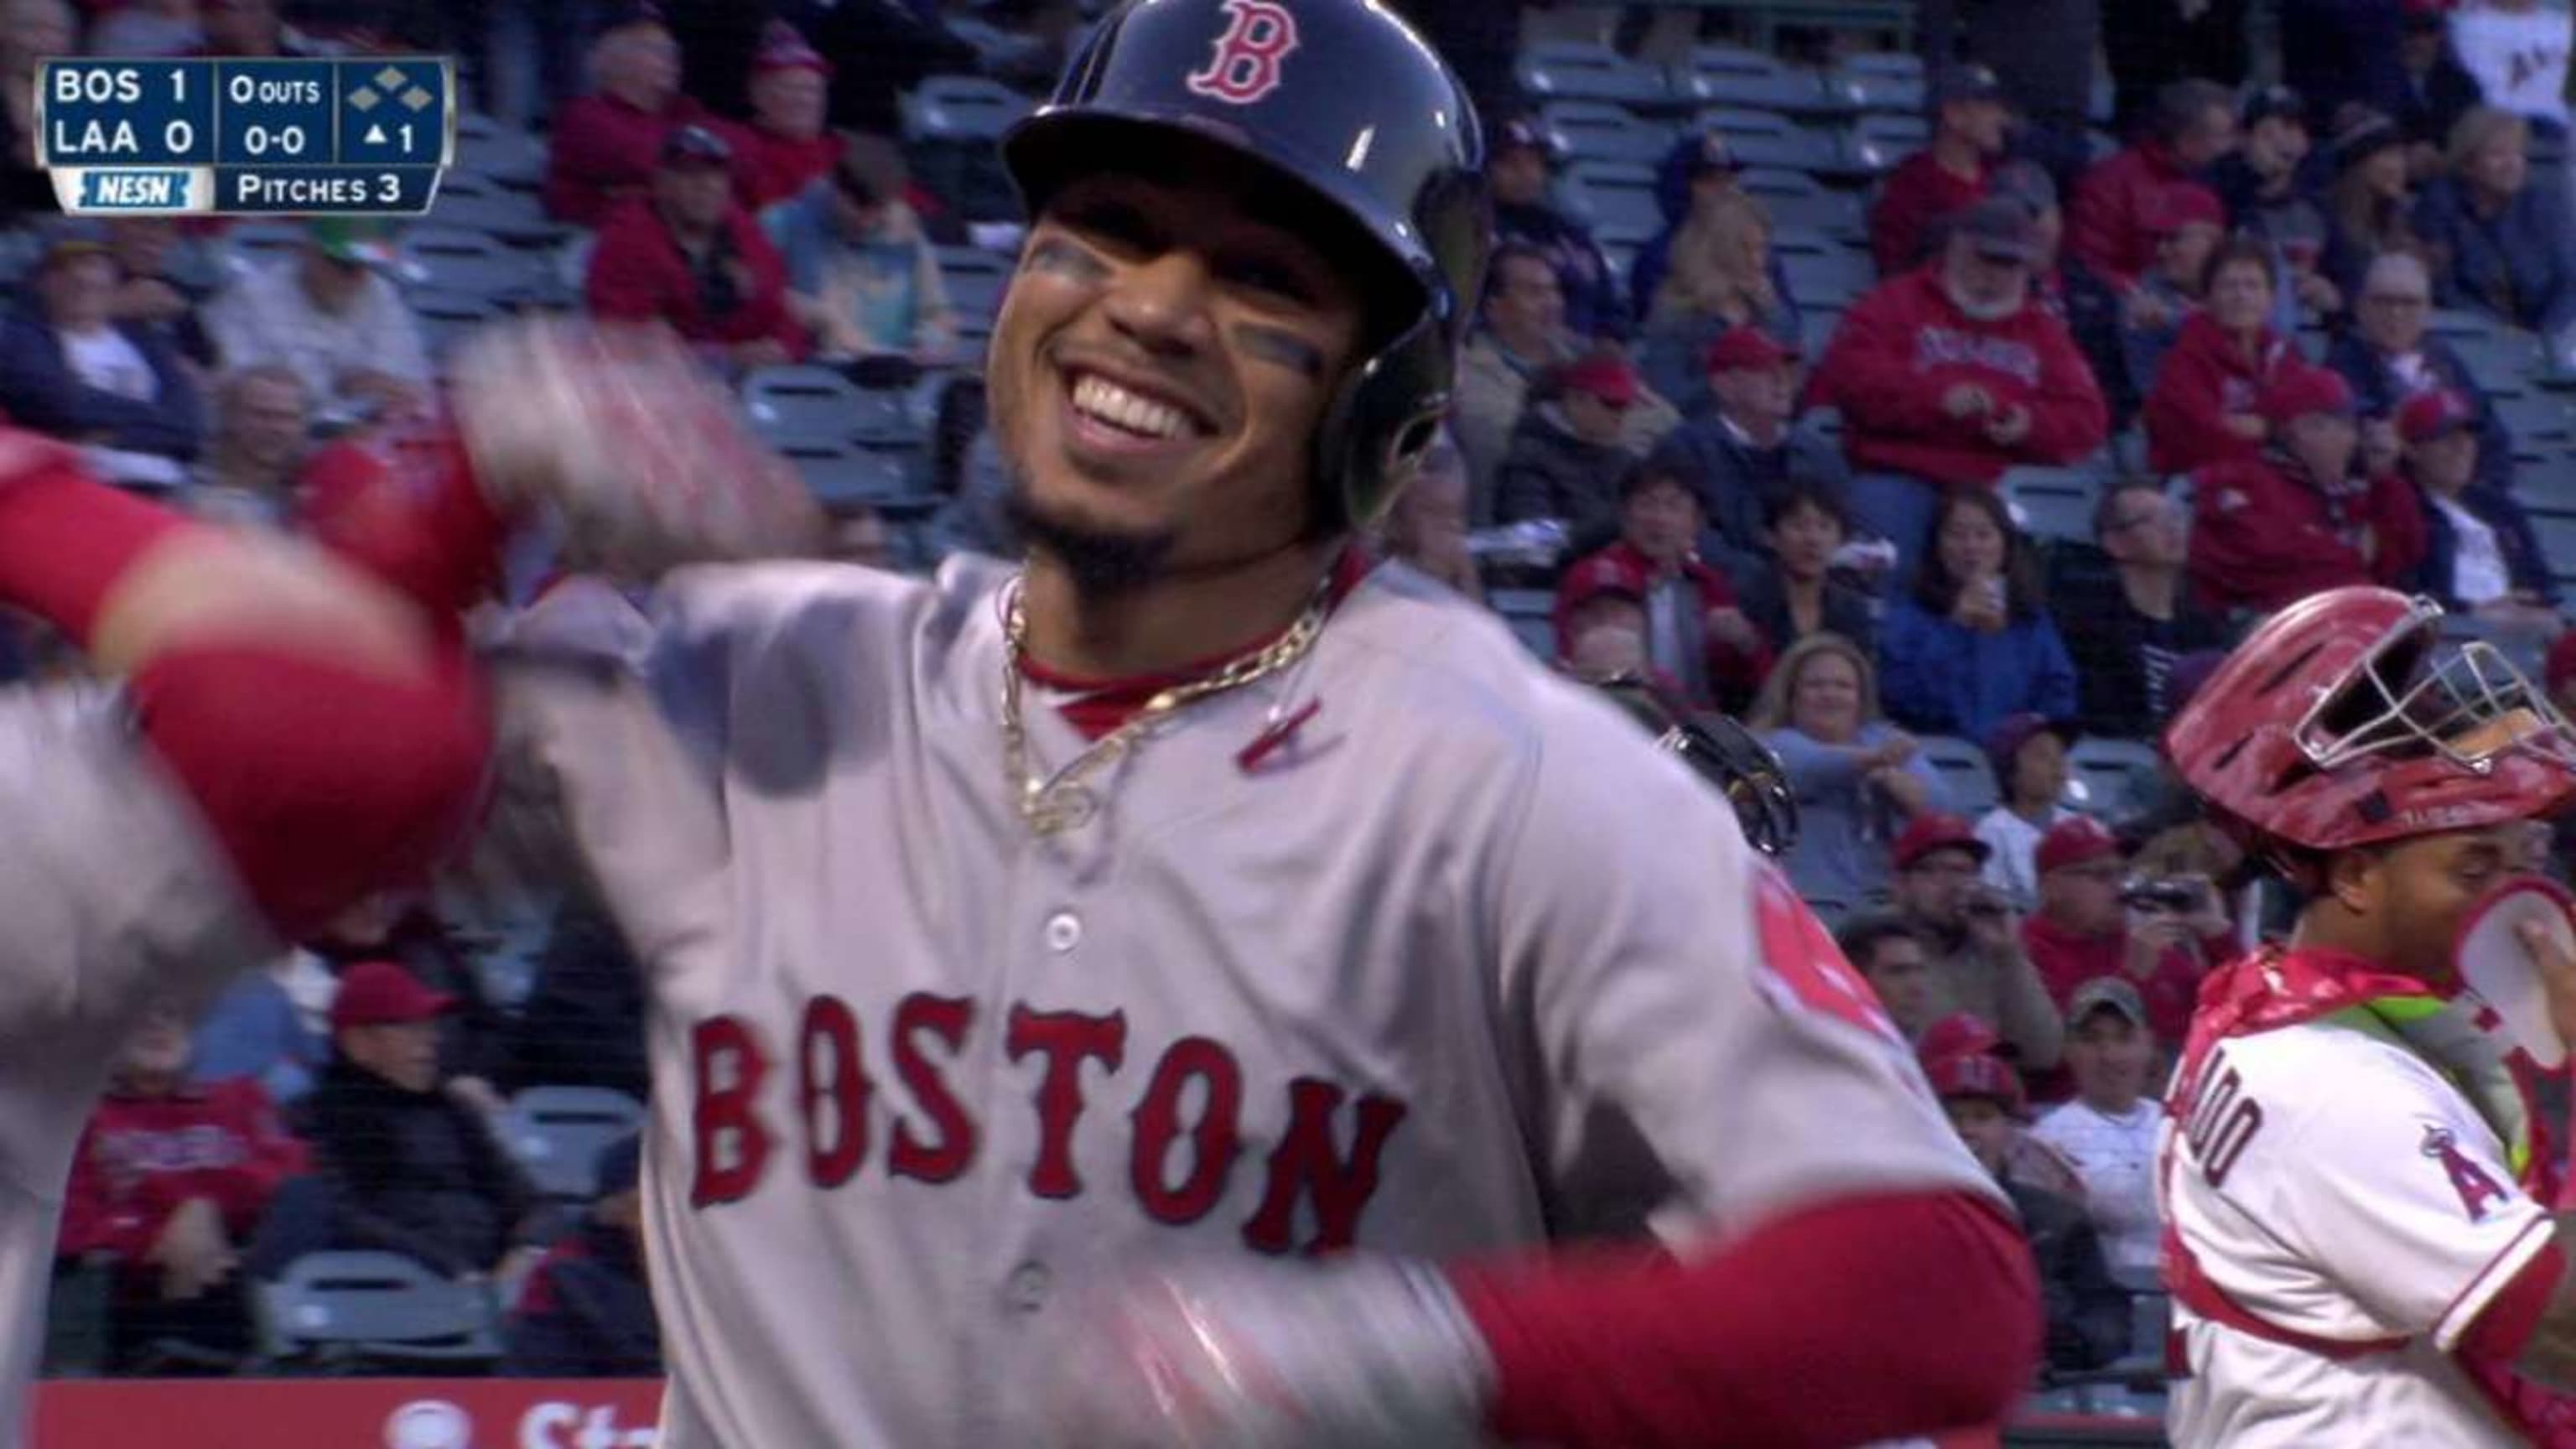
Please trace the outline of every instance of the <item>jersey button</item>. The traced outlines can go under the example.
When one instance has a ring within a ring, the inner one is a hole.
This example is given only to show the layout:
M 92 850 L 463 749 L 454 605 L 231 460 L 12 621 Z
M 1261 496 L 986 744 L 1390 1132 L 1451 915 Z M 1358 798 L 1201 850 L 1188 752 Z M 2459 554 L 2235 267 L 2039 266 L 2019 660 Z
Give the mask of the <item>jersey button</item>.
M 1078 945 L 1083 933 L 1080 917 L 1070 910 L 1060 910 L 1048 918 L 1044 926 L 1045 941 L 1049 949 L 1059 954 L 1070 952 Z
M 1008 1305 L 1014 1311 L 1025 1314 L 1037 1312 L 1043 1305 L 1051 1289 L 1053 1276 L 1043 1264 L 1028 1262 L 1021 1265 L 1012 1272 L 1006 1285 L 1005 1298 Z

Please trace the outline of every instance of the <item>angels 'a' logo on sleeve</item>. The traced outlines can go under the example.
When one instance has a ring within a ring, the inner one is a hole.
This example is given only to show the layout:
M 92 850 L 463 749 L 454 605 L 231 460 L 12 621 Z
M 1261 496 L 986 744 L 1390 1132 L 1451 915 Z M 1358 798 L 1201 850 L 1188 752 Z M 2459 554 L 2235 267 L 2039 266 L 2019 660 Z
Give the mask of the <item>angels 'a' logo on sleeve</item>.
M 1209 64 L 1187 77 L 1187 88 L 1194 93 L 1239 105 L 1250 104 L 1266 97 L 1281 85 L 1283 60 L 1300 45 L 1294 14 L 1280 0 L 1226 0 L 1222 7 L 1231 18 L 1227 29 L 1217 38 Z
M 2454 1132 L 2446 1126 L 2426 1122 L 2420 1149 L 2422 1155 L 2437 1162 L 2460 1197 L 2464 1209 L 2472 1222 L 2482 1221 L 2492 1205 L 2506 1201 L 2510 1195 L 2483 1166 L 2460 1150 Z
M 1775 1002 L 1787 1008 L 1827 1015 L 1902 1045 L 1902 1038 L 1883 1011 L 1874 991 L 1859 974 L 1818 919 L 1779 872 L 1766 862 L 1755 870 L 1758 943 L 1764 969 L 1754 977 Z

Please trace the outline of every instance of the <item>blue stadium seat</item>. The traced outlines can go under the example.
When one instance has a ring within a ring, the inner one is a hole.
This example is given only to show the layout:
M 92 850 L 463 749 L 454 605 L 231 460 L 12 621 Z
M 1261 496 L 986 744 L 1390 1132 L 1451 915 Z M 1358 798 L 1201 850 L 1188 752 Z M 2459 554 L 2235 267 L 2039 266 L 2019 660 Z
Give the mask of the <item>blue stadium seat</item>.
M 1811 299 L 1824 306 L 1848 305 L 1874 285 L 1875 273 L 1867 254 L 1837 245 L 1823 251 L 1782 252 L 1781 260 L 1791 295 L 1803 306 Z
M 1551 103 L 1542 110 L 1540 120 L 1551 142 L 1568 161 L 1591 160 L 1658 164 L 1676 141 L 1674 128 L 1649 121 L 1620 105 L 1601 101 L 1568 100 Z
M 906 140 L 925 143 L 979 143 L 997 141 L 1006 129 L 1033 110 L 1032 101 L 994 80 L 973 75 L 930 75 L 900 102 Z
M 1674 89 L 1678 97 L 1700 105 L 1775 111 L 1798 116 L 1831 116 L 1849 113 L 1851 102 L 1827 89 L 1818 73 L 1789 66 L 1765 51 L 1733 46 L 1700 46 L 1675 70 Z
M 1586 219 L 1597 237 L 1606 245 L 1634 247 L 1662 231 L 1664 221 L 1652 169 L 1633 163 L 1586 162 L 1570 167 L 1561 186 L 1568 206 Z
M 460 172 L 443 179 L 426 221 L 439 226 L 485 233 L 517 248 L 557 246 L 573 234 L 574 229 L 548 218 L 534 193 L 483 186 L 473 174 Z M 464 186 L 450 184 L 460 179 Z
M 547 142 L 543 138 L 484 117 L 460 118 L 453 168 L 448 172 L 451 180 L 460 175 L 474 177 L 504 189 L 532 192 L 542 188 L 548 164 Z
M 2550 393 L 2537 392 L 2519 395 L 2495 394 L 2490 398 L 2502 422 L 2513 435 L 2517 457 L 2540 463 L 2565 466 L 2560 456 L 2576 437 L 2576 422 L 2572 422 L 2567 399 Z
M 939 247 L 936 254 L 942 280 L 951 304 L 962 315 L 986 318 L 993 316 L 1009 281 L 1013 266 L 1012 259 L 978 247 Z
M 2070 774 L 2066 800 L 2074 808 L 2108 819 L 2127 810 L 2144 797 L 2161 768 L 2160 756 L 2152 745 L 2129 739 L 2085 737 L 2077 741 L 2069 756 Z
M 2536 337 L 2493 326 L 2485 331 L 2446 338 L 2481 388 L 2501 404 L 2506 395 L 2529 393 L 2535 388 L 2546 365 L 2546 353 Z
M 1988 757 L 1978 744 L 1953 736 L 1926 736 L 1919 738 L 1920 758 L 1935 770 L 1944 787 L 1950 811 L 1974 821 L 2000 801 L 2000 790 Z
M 1821 357 L 1843 317 L 1845 308 L 1819 303 L 1809 303 L 1801 298 L 1800 305 L 1802 352 L 1811 361 Z M 1838 412 L 1833 412 L 1833 418 L 1838 428 L 1840 420 Z
M 742 381 L 741 392 L 754 432 L 775 444 L 809 441 L 829 441 L 881 446 L 899 446 L 919 443 L 922 431 L 899 391 L 861 388 L 839 371 L 816 365 L 786 365 L 753 370 Z
M 1525 47 L 1516 68 L 1521 85 L 1530 96 L 1543 102 L 1561 99 L 1606 101 L 1633 105 L 1656 106 L 1671 102 L 1671 86 L 1662 70 L 1624 57 L 1606 46 L 1574 42 L 1547 42 Z
M 1864 240 L 1867 232 L 1865 205 L 1857 194 L 1830 189 L 1818 177 L 1805 171 L 1768 167 L 1750 167 L 1738 177 L 1740 190 L 1760 201 L 1770 213 L 1777 228 L 1807 228 L 1847 241 Z
M 419 323 L 424 345 L 433 360 L 444 362 L 458 342 L 475 329 L 506 314 L 507 309 L 492 296 L 427 288 L 406 291 L 404 302 Z
M 1871 175 L 1884 174 L 1913 152 L 1922 148 L 1928 138 L 1928 123 L 1921 114 L 1874 113 L 1861 116 L 1844 135 L 1843 158 L 1849 169 Z
M 396 274 L 406 288 L 429 289 L 507 301 L 540 281 L 541 263 L 491 233 L 459 227 L 429 224 L 406 228 L 396 243 Z
M 1846 56 L 1826 79 L 1826 86 L 1862 111 L 1921 114 L 1926 101 L 1926 77 L 1920 57 L 1908 53 L 1873 52 Z
M 254 1312 L 264 1353 L 273 1359 L 340 1358 L 372 1361 L 389 1359 L 451 1366 L 498 1359 L 497 1308 L 488 1283 L 443 1278 L 409 1256 L 385 1252 L 335 1251 L 304 1254 L 289 1262 L 276 1281 L 256 1284 Z
M 1508 624 L 1517 638 L 1537 657 L 1543 660 L 1554 660 L 1556 655 L 1552 618 L 1554 595 L 1547 590 L 1526 588 L 1499 588 L 1488 591 L 1488 603 Z
M 867 449 L 843 440 L 818 438 L 793 440 L 775 444 L 780 454 L 795 466 L 818 502 L 828 510 L 864 503 L 882 510 L 925 501 L 912 484 L 911 472 L 901 455 Z
M 599 1152 L 641 1130 L 646 1118 L 643 1105 L 620 1091 L 586 1086 L 532 1086 L 512 1096 L 498 1134 L 533 1186 L 544 1196 L 568 1202 L 587 1202 L 593 1197 Z
M 2102 489 L 2101 475 L 2088 469 L 2026 466 L 2008 469 L 1997 484 L 2019 528 L 2041 541 L 2090 541 L 2092 520 Z
M 248 220 L 236 224 L 225 231 L 216 245 L 215 255 L 221 272 L 228 276 L 235 276 L 289 259 L 302 249 L 306 235 L 304 224 L 291 220 Z
M 1839 165 L 1839 150 L 1832 137 L 1807 129 L 1780 113 L 1736 108 L 1720 108 L 1700 112 L 1699 124 L 1717 130 L 1737 159 L 1749 167 L 1775 167 L 1810 173 L 1828 173 Z
M 2576 513 L 2547 512 L 2535 507 L 2529 514 L 2543 553 L 2553 576 L 2562 588 L 2576 586 Z

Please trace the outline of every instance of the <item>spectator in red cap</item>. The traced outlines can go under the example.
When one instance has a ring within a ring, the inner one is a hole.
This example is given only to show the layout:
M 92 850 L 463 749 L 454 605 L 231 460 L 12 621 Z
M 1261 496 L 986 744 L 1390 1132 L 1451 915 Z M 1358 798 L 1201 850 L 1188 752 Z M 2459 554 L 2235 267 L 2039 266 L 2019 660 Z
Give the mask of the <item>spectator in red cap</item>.
M 2354 465 L 2358 434 L 2351 391 L 2338 374 L 2305 364 L 2282 369 L 2258 400 L 2258 411 L 2273 435 L 2260 457 L 2216 463 L 2194 474 L 2195 529 L 2191 543 L 2190 571 L 2201 603 L 2215 611 L 2272 610 L 2313 593 L 2342 585 L 2402 582 L 2419 566 L 2424 547 L 2424 521 L 2410 485 L 2393 474 L 2364 477 Z
M 2037 245 L 2031 213 L 2017 201 L 1992 196 L 1961 215 L 1938 264 L 1883 282 L 1846 313 L 1817 372 L 1813 399 L 1842 411 L 1857 515 L 1899 550 L 1899 577 L 1908 577 L 1927 544 L 1932 514 L 1942 490 L 1986 489 L 2013 464 L 2070 464 L 2103 444 L 2107 423 L 2102 397 L 2064 322 L 2031 293 Z
M 1869 216 L 1870 247 L 1880 276 L 1888 278 L 1922 263 L 1938 242 L 1938 224 L 1986 196 L 1994 169 L 2004 154 L 2012 127 L 2009 103 L 1999 78 L 1984 65 L 1966 64 L 1948 69 L 1934 78 L 1927 95 L 1932 131 L 1924 147 L 1905 158 L 1887 176 Z
M 2216 194 L 2202 185 L 2187 182 L 2165 188 L 2145 222 L 2156 241 L 2151 264 L 2122 302 L 2123 371 L 2139 387 L 2152 392 L 2163 361 L 2184 325 L 2211 300 L 2207 289 L 2213 279 L 2212 258 L 2226 234 L 2224 210 Z M 2271 298 L 2267 251 L 2266 286 L 2261 296 L 2268 317 Z
M 2136 1292 L 2156 1288 L 2160 1269 L 2162 1222 L 2154 1180 L 2165 1113 L 2156 1097 L 2157 1041 L 2136 985 L 2123 976 L 2102 976 L 2076 986 L 2068 1003 L 2066 1059 L 2076 1095 L 2040 1117 L 2031 1134 L 2071 1163 L 2084 1184 L 2084 1206 L 2099 1236 L 2113 1280 Z
M 2127 852 L 2112 831 L 2090 817 L 2078 815 L 2052 826 L 2033 856 L 2041 892 L 2039 909 L 2022 927 L 2023 944 L 2057 1009 L 2065 1008 L 2079 984 L 2109 975 L 2133 983 L 2145 1002 L 2147 1023 L 2163 1040 L 2179 1042 L 2188 1024 L 2199 982 L 2213 960 L 2227 953 L 2229 923 L 2207 878 L 2194 876 L 2140 882 L 2137 890 L 2127 889 Z
M 1893 903 L 1933 947 L 1933 969 L 1940 980 L 1945 1011 L 1965 1011 L 1993 1025 L 2005 1047 L 2023 1071 L 2044 1071 L 2057 1066 L 2062 1044 L 2060 1012 L 2023 948 L 2018 919 L 2009 902 L 1982 879 L 1991 851 L 1963 818 L 1942 812 L 1917 816 L 1898 837 L 1893 850 L 1894 880 Z
M 1543 250 L 1508 240 L 1497 247 L 1489 265 L 1478 325 L 1460 351 L 1451 422 L 1469 470 L 1471 523 L 1480 529 L 1496 521 L 1502 464 L 1530 407 L 1531 394 L 1551 369 L 1579 358 L 1585 351 L 1566 324 L 1565 294 L 1555 266 Z M 1623 421 L 1621 439 L 1630 452 L 1642 454 L 1669 431 L 1677 420 L 1670 404 L 1646 389 Z
M 1603 681 L 1633 676 L 1643 678 L 1675 698 L 1682 693 L 1678 682 L 1654 672 L 1646 652 L 1647 627 L 1642 583 L 1633 576 L 1612 569 L 1597 570 L 1575 587 L 1560 586 L 1555 627 L 1560 666 L 1580 679 Z
M 624 203 L 604 224 L 589 263 L 585 297 L 594 316 L 625 321 L 660 321 L 722 365 L 744 369 L 793 361 L 803 355 L 807 339 L 786 305 L 783 263 L 768 237 L 732 197 L 731 148 L 714 130 L 686 124 L 669 132 L 649 198 Z
M 365 1248 L 407 1253 L 445 1274 L 497 1273 L 539 1204 L 480 1112 L 449 1093 L 439 1065 L 439 1021 L 456 1003 L 389 960 L 356 963 L 343 973 L 330 1012 L 334 1052 L 314 1091 L 297 1106 L 297 1121 L 314 1151 L 323 1189 L 299 1200 L 293 1222 L 281 1221 L 263 1245 L 263 1256 L 290 1256 L 296 1248 Z
M 1654 672 L 1678 684 L 1681 694 L 1696 706 L 1741 712 L 1773 662 L 1767 641 L 1740 608 L 1728 578 L 1701 561 L 1695 549 L 1704 523 L 1696 496 L 1682 480 L 1647 463 L 1632 466 L 1620 486 L 1620 539 L 1570 566 L 1561 585 L 1556 612 L 1560 651 L 1573 658 L 1573 622 L 1587 599 L 1606 584 L 1639 599 L 1643 607 L 1647 661 Z
M 2551 567 L 2519 502 L 2509 493 L 2482 481 L 2477 413 L 2465 397 L 2444 388 L 2411 396 L 2397 414 L 2404 474 L 2415 484 L 2422 505 L 2425 545 L 2422 562 L 2407 586 L 2440 601 L 2446 608 L 2542 639 L 2563 629 Z
M 1689 480 L 1732 563 L 1760 559 L 1770 552 L 1765 534 L 1765 512 L 1772 500 L 1792 483 L 1820 487 L 1839 495 L 1848 484 L 1848 472 L 1837 449 L 1821 435 L 1794 425 L 1800 366 L 1799 353 L 1759 327 L 1732 327 L 1707 348 L 1703 361 L 1707 390 L 1714 403 L 1712 414 L 1680 424 L 1656 446 L 1653 461 Z
M 2071 775 L 2069 756 L 2077 735 L 2071 727 L 2040 714 L 2025 712 L 2006 717 L 1988 733 L 1983 745 L 2001 793 L 2000 801 L 1976 822 L 1976 834 L 1990 849 L 1984 876 L 2021 912 L 2031 911 L 2039 900 L 2033 854 L 2050 828 L 2078 814 L 2064 803 Z
M 2025 1097 L 2009 1063 L 1978 1053 L 1952 1053 L 1929 1058 L 1923 1064 L 1926 1076 L 1967 1148 L 1995 1178 L 2012 1200 L 2038 1269 L 2047 1324 L 2046 1357 L 2050 1368 L 2072 1372 L 2098 1367 L 2120 1357 L 2129 1340 L 2129 1299 L 2111 1278 L 2095 1230 L 2078 1201 L 2030 1184 L 2013 1166 L 2016 1146 L 2029 1141 L 2022 1125 Z
M 108 1367 L 118 1373 L 179 1374 L 228 1370 L 251 1349 L 250 1320 L 241 1284 L 238 1253 L 280 1182 L 306 1168 L 305 1148 L 285 1129 L 264 1090 L 247 1076 L 192 1085 L 188 1024 L 175 1001 L 158 1003 L 130 1033 L 118 1054 L 114 1078 L 86 1126 L 74 1160 L 57 1252 L 66 1259 L 105 1258 L 113 1269 L 108 1316 Z
M 1933 547 L 1908 591 L 1893 601 L 1882 624 L 1878 650 L 1890 716 L 1921 732 L 1981 739 L 2005 717 L 2026 711 L 2057 719 L 2073 716 L 2077 700 L 2073 666 L 2046 607 L 2032 544 L 2013 525 L 2002 498 L 1987 489 L 1955 490 L 1941 501 L 1934 518 Z
M 2265 387 L 2285 369 L 2305 366 L 2292 342 L 2272 329 L 2273 271 L 2269 249 L 2251 238 L 2237 238 L 2206 256 L 2202 307 L 2184 320 L 2146 395 L 2142 412 L 2152 470 L 2162 475 L 2185 473 L 2212 463 L 2259 455 L 2270 433 L 2256 405 Z
M 633 4 L 616 7 L 598 28 L 590 57 L 593 91 L 563 103 L 553 124 L 544 197 L 549 216 L 584 228 L 602 225 L 619 202 L 644 196 L 651 188 L 666 136 L 675 127 L 705 120 L 699 105 L 679 91 L 681 52 L 657 5 Z
M 2209 80 L 2187 79 L 2169 83 L 2156 93 L 2150 135 L 2093 165 L 2077 184 L 2069 211 L 2069 246 L 2076 256 L 2125 287 L 2132 287 L 2151 266 L 2157 244 L 2151 223 L 2166 188 L 2191 180 L 2235 147 L 2235 101 L 2226 87 Z
M 1635 462 L 1625 432 L 1629 412 L 1646 396 L 1635 368 L 1615 351 L 1601 348 L 1551 369 L 1537 378 L 1498 474 L 1498 514 L 1503 522 L 1552 518 L 1567 523 L 1579 550 L 1616 533 L 1620 481 Z
M 719 123 L 734 150 L 737 189 L 744 206 L 756 213 L 795 196 L 829 172 L 842 153 L 846 139 L 825 128 L 833 66 L 787 21 L 773 19 L 763 28 L 752 61 L 748 90 L 752 114 L 746 123 Z
M 2098 555 L 2063 550 L 2049 580 L 2051 610 L 2077 673 L 2079 706 L 2076 718 L 2084 733 L 2112 738 L 2145 739 L 2164 721 L 2171 706 L 2170 673 L 2181 656 L 2224 645 L 2224 630 L 2185 596 L 2189 523 L 2183 505 L 2168 494 L 2161 480 L 2134 477 L 2109 486 L 2095 506 L 2091 531 Z
M 1801 827 L 1786 864 L 1792 878 L 1803 891 L 1852 905 L 1877 899 L 1890 885 L 1891 843 L 1914 822 L 1942 810 L 1947 798 L 1937 771 L 1921 756 L 1915 740 L 1886 722 L 1879 712 L 1874 669 L 1868 657 L 1850 641 L 1830 632 L 1804 636 L 1781 655 L 1746 721 L 1778 758 L 1797 795 Z

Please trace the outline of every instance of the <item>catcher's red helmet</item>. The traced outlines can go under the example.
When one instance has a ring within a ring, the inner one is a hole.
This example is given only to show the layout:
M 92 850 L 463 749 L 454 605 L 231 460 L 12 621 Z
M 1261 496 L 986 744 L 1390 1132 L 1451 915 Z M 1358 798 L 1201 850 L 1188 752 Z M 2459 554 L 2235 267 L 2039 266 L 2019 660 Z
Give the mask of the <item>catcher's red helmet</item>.
M 2167 730 L 2165 748 L 2189 786 L 2253 847 L 2271 854 L 2327 851 L 2544 815 L 2576 793 L 2576 735 L 2543 694 L 2485 642 L 2453 644 L 2440 638 L 2438 605 L 2381 588 L 2348 586 L 2303 599 L 2271 617 L 2222 663 Z

